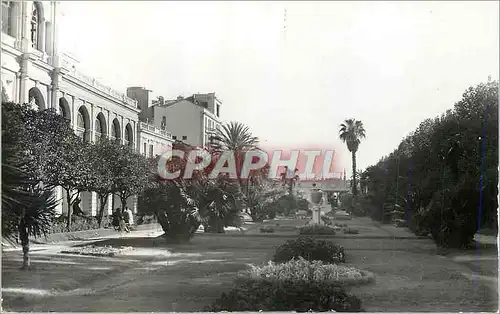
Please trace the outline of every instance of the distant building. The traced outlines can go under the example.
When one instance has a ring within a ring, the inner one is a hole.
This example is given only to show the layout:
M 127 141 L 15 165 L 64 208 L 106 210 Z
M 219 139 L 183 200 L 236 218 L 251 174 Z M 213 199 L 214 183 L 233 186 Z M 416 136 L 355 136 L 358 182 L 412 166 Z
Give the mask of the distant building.
M 178 140 L 193 146 L 203 147 L 207 147 L 210 142 L 210 138 L 222 124 L 220 118 L 222 103 L 216 96 L 215 93 L 201 94 L 195 94 L 185 98 L 180 96 L 173 100 L 166 100 L 161 96 L 154 100 L 149 95 L 148 91 L 143 88 L 131 87 L 127 89 L 128 95 L 137 100 L 141 111 L 140 120 L 161 129 L 167 129 L 171 134 L 173 141 Z
M 154 115 L 149 114 L 153 108 L 154 111 L 153 100 L 151 96 L 151 90 L 146 89 L 143 87 L 129 87 L 127 90 L 127 96 L 137 101 L 137 107 L 141 110 L 139 114 L 138 135 L 138 151 L 148 157 L 151 157 L 162 154 L 167 150 L 171 150 L 173 139 L 171 133 L 167 131 L 166 119 L 160 120 L 159 123 L 155 123 L 154 119 Z

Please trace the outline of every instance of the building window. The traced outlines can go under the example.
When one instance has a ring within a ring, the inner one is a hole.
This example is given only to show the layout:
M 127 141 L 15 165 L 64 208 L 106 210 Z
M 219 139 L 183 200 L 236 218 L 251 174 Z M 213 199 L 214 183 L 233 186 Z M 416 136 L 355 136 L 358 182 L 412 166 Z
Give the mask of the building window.
M 153 157 L 154 151 L 154 147 L 155 146 L 151 145 L 149 147 L 149 157 Z
M 177 140 L 177 136 L 172 136 L 173 140 Z
M 31 37 L 32 47 L 36 49 L 38 49 L 38 39 L 39 31 L 40 15 L 39 4 L 35 2 L 34 1 L 32 6 L 31 27 L 31 31 L 30 29 Z
M 13 14 L 14 2 L 12 1 L 2 1 L 2 32 L 3 32 L 11 36 L 13 36 L 13 23 L 12 18 L 13 20 Z
M 182 136 L 182 140 L 187 140 L 187 136 Z
M 77 122 L 77 126 L 80 128 L 85 129 L 85 121 L 83 115 L 81 111 L 78 111 Z
M 145 143 L 143 144 L 144 156 L 146 156 L 147 152 L 147 143 Z
M 220 115 L 220 105 L 217 105 L 216 108 L 216 116 L 219 117 Z
M 161 129 L 164 130 L 166 129 L 166 118 L 167 117 L 163 116 L 161 125 Z

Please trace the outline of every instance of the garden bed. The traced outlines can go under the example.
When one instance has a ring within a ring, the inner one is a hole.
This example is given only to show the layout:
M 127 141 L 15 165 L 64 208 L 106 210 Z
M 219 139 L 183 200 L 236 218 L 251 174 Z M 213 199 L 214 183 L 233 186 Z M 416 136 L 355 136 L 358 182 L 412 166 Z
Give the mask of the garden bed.
M 254 266 L 249 270 L 244 272 L 239 275 L 238 280 L 261 280 L 295 282 L 320 282 L 340 286 L 355 285 L 368 283 L 374 280 L 373 273 L 344 265 L 324 263 L 321 261 L 309 261 L 301 257 L 288 262 L 279 264 L 270 261 L 267 265 L 259 267 Z
M 91 245 L 89 246 L 80 247 L 62 251 L 59 253 L 68 254 L 72 254 L 92 256 L 105 257 L 113 257 L 134 249 L 131 247 L 123 247 L 117 248 L 110 246 L 105 246 L 103 247 Z

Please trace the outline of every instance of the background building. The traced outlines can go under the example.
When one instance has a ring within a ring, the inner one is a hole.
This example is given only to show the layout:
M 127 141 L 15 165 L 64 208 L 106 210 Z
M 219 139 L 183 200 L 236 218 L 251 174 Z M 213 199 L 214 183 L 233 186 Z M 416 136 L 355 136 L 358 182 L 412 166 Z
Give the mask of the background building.
M 78 70 L 78 60 L 66 53 L 59 52 L 61 44 L 58 40 L 58 28 L 63 26 L 58 24 L 60 13 L 60 5 L 55 1 L 2 1 L 1 71 L 2 101 L 12 101 L 18 103 L 31 103 L 40 109 L 54 108 L 70 121 L 76 133 L 87 141 L 93 141 L 100 137 L 109 137 L 137 149 L 143 140 L 138 140 L 141 134 L 161 134 L 154 130 L 145 131 L 139 124 L 139 115 L 141 111 L 136 101 L 84 74 Z M 83 211 L 89 214 L 95 215 L 98 207 L 98 199 L 95 193 L 83 192 L 81 206 Z M 62 196 L 62 189 L 58 188 L 58 198 L 65 200 L 59 205 L 58 213 L 67 212 L 66 200 Z M 111 198 L 108 203 L 110 213 L 112 208 L 120 206 L 119 197 Z M 136 202 L 130 198 L 128 206 L 136 210 Z
M 222 103 L 215 95 L 215 93 L 201 94 L 196 94 L 185 98 L 181 96 L 174 100 L 166 100 L 161 95 L 155 99 L 151 96 L 151 91 L 141 87 L 128 87 L 127 94 L 131 97 L 137 100 L 141 109 L 140 120 L 159 129 L 167 130 L 171 133 L 172 139 L 182 141 L 192 146 L 205 147 L 209 144 L 210 137 L 221 124 L 220 116 Z

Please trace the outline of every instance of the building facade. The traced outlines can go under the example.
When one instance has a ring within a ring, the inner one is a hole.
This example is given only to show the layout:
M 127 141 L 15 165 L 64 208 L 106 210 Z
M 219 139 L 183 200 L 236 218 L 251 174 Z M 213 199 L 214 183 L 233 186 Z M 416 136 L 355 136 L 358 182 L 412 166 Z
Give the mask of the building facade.
M 181 141 L 192 146 L 205 147 L 209 144 L 210 138 L 220 126 L 221 122 L 220 118 L 220 114 L 222 103 L 215 95 L 215 93 L 203 94 L 195 94 L 186 98 L 180 96 L 173 100 L 165 100 L 161 95 L 155 99 L 150 95 L 152 91 L 142 87 L 129 87 L 126 94 L 137 101 L 141 110 L 140 118 L 141 122 L 164 131 L 168 130 L 169 137 L 174 141 Z M 142 149 L 144 152 L 147 148 L 156 150 L 156 148 L 152 148 L 147 144 Z M 172 148 L 170 144 L 166 148 Z M 159 152 L 163 149 L 159 147 Z
M 203 147 L 207 147 L 210 143 L 211 136 L 215 134 L 216 130 L 221 127 L 221 120 L 220 116 L 222 103 L 215 95 L 215 93 L 207 94 L 195 94 L 186 98 L 179 98 L 175 100 L 168 101 L 162 106 L 158 106 L 157 111 L 161 111 L 166 117 L 166 122 L 174 140 L 179 140 L 194 146 Z
M 116 91 L 79 71 L 77 59 L 59 50 L 64 45 L 58 41 L 58 35 L 60 11 L 59 3 L 55 1 L 2 1 L 1 67 L 2 101 L 10 101 L 18 103 L 30 103 L 41 110 L 52 108 L 69 120 L 76 133 L 85 140 L 92 142 L 101 137 L 108 137 L 139 150 L 141 144 L 150 140 L 163 140 L 168 142 L 168 135 L 141 125 L 139 121 L 140 109 L 136 100 Z M 84 213 L 95 215 L 98 207 L 98 199 L 94 192 L 83 192 L 81 206 Z M 58 209 L 59 213 L 65 213 L 68 209 L 60 187 L 57 192 L 62 201 Z M 120 199 L 110 197 L 108 203 L 109 214 L 113 207 L 120 207 Z M 136 210 L 136 201 L 131 198 L 128 202 L 128 206 Z

